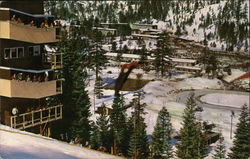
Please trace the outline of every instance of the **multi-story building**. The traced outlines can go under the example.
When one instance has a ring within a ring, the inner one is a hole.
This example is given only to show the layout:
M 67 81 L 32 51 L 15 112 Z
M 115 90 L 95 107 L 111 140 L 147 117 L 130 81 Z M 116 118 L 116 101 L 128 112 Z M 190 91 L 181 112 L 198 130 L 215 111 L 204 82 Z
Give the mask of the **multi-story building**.
M 43 0 L 29 1 L 7 1 L 0 1 L 0 123 L 19 129 L 25 129 L 32 128 L 36 129 L 43 128 L 51 122 L 62 118 L 62 104 L 50 105 L 48 101 L 48 97 L 52 97 L 62 93 L 62 84 L 59 75 L 59 71 L 62 67 L 62 54 L 56 52 L 55 50 L 50 52 L 46 51 L 45 46 L 52 45 L 59 41 L 60 36 L 59 35 L 60 29 L 54 22 L 54 17 L 50 15 L 44 15 Z

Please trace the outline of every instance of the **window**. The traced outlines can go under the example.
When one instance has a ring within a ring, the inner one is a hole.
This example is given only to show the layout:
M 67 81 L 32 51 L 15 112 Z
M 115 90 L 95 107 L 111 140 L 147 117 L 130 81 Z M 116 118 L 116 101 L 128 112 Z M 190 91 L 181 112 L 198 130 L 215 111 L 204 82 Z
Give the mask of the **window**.
M 33 56 L 39 56 L 40 54 L 40 46 L 34 46 L 34 49 Z
M 11 48 L 10 50 L 11 54 L 11 58 L 18 58 L 17 49 L 15 48 Z
M 24 48 L 22 47 L 17 47 L 13 48 L 5 48 L 4 54 L 4 58 L 7 59 L 11 59 L 20 58 L 24 56 Z
M 30 46 L 29 49 L 29 55 L 32 56 L 39 56 L 40 54 L 40 46 L 38 45 L 36 46 Z

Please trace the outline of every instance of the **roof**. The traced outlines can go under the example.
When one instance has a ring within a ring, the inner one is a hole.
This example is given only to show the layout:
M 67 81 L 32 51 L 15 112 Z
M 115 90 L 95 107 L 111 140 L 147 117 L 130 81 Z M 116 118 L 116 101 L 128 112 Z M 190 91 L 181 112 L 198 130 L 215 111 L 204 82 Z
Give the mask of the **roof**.
M 190 66 L 181 66 L 177 65 L 179 66 L 175 66 L 175 68 L 178 68 L 190 70 L 201 70 L 201 68 L 200 67 Z
M 131 24 L 133 25 L 146 26 L 158 26 L 154 24 L 146 24 L 134 23 L 135 24 Z
M 188 59 L 175 58 L 171 58 L 173 62 L 186 63 L 196 63 L 197 61 L 198 60 Z
M 140 55 L 134 54 L 122 54 L 122 57 L 127 58 L 140 59 L 141 58 Z M 117 53 L 113 53 L 109 52 L 104 55 L 112 57 L 117 57 Z M 155 59 L 149 56 L 146 58 L 153 60 L 151 59 Z
M 15 12 L 29 16 L 35 17 L 36 18 L 49 17 L 55 17 L 52 15 L 39 15 L 31 14 L 17 10 L 10 8 L 6 8 L 0 7 L 0 10 L 7 10 Z
M 118 29 L 109 28 L 95 27 L 93 27 L 93 29 L 102 30 L 112 31 L 116 31 Z
M 141 37 L 155 38 L 160 38 L 160 36 L 152 35 L 138 34 L 132 34 L 132 36 Z

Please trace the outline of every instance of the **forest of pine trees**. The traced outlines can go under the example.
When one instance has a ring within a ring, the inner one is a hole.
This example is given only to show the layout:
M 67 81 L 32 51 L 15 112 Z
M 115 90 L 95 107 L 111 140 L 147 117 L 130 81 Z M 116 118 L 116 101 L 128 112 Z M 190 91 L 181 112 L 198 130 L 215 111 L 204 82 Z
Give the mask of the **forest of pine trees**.
M 249 12 L 248 10 L 249 6 L 244 1 L 238 0 L 227 0 L 229 1 L 215 0 L 207 1 L 197 0 L 193 2 L 189 0 L 165 1 L 158 1 L 151 0 L 147 1 L 113 1 L 111 4 L 104 1 L 92 1 L 90 2 L 86 1 L 82 2 L 70 1 L 66 2 L 46 1 L 45 6 L 47 11 L 61 19 L 69 20 L 70 22 L 74 23 L 78 21 L 82 21 L 89 24 L 86 25 L 98 26 L 98 23 L 103 22 L 126 22 L 131 23 L 138 22 L 143 20 L 149 22 L 153 19 L 165 21 L 168 21 L 167 27 L 171 29 L 176 28 L 175 33 L 178 36 L 187 34 L 186 28 L 195 23 L 195 15 L 198 11 L 206 6 L 220 3 L 218 10 L 216 13 L 209 8 L 209 11 L 204 13 L 199 20 L 201 22 L 197 28 L 192 31 L 196 33 L 198 29 L 202 29 L 204 33 L 206 41 L 209 40 L 216 40 L 222 43 L 222 49 L 232 51 L 235 47 L 236 50 L 241 49 L 247 51 L 249 45 L 246 39 L 249 38 L 246 33 L 249 32 L 249 21 L 248 16 Z M 213 34 L 209 29 L 214 26 L 216 31 Z M 173 14 L 173 19 L 169 19 L 170 14 Z M 208 45 L 216 45 L 214 42 Z

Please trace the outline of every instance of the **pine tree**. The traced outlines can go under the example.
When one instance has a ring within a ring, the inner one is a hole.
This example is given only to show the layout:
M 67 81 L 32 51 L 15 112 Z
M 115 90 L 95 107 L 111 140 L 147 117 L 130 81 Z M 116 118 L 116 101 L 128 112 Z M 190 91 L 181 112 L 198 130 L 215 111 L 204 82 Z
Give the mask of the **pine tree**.
M 126 115 L 124 107 L 125 105 L 124 98 L 123 96 L 119 96 L 114 99 L 112 107 L 112 111 L 110 117 L 110 125 L 112 134 L 113 142 L 114 153 L 119 152 L 125 155 L 127 154 L 128 144 L 129 139 L 127 136 L 127 130 Z
M 85 71 L 86 65 L 82 62 L 85 61 L 85 57 L 81 52 L 87 47 L 88 43 L 84 40 L 80 39 L 82 35 L 78 28 L 74 28 L 68 36 L 64 37 L 62 41 L 58 45 L 58 50 L 64 54 L 63 58 L 63 62 L 64 66 L 62 70 L 62 77 L 65 79 L 63 83 L 63 90 L 68 90 L 63 92 L 60 98 L 62 102 L 63 106 L 63 119 L 58 122 L 52 132 L 56 132 L 52 136 L 57 136 L 60 134 L 64 134 L 71 138 L 78 137 L 83 139 L 83 141 L 89 141 L 89 135 L 90 127 L 88 119 L 90 115 L 89 108 L 90 106 L 88 94 L 85 88 L 85 80 L 87 76 Z
M 106 55 L 105 57 L 105 52 L 101 47 L 99 44 L 94 44 L 91 52 L 89 55 L 90 57 L 90 62 L 91 60 L 90 65 L 93 66 L 94 66 L 96 76 L 96 80 L 99 76 L 99 74 L 102 69 L 105 68 L 105 67 L 108 62 Z
M 74 89 L 72 93 L 73 93 L 73 101 L 75 105 L 75 109 L 74 114 L 75 117 L 71 128 L 72 132 L 72 134 L 74 137 L 83 138 L 83 141 L 89 141 L 90 135 L 90 128 L 91 130 L 89 118 L 91 114 L 89 109 L 90 107 L 90 102 L 87 91 L 85 89 L 85 82 L 84 84 L 87 74 L 86 76 L 86 71 L 85 73 L 80 65 L 74 75 Z
M 105 116 L 102 112 L 96 122 L 97 129 L 97 133 L 96 137 L 97 136 L 96 140 L 98 147 L 101 147 L 102 146 L 106 148 L 106 149 L 110 149 L 110 130 L 109 119 L 106 115 Z
M 94 92 L 98 99 L 100 99 L 103 95 L 103 89 L 102 91 L 103 87 L 104 89 L 103 82 L 100 76 L 96 79 L 95 84 Z
M 170 144 L 171 136 L 170 136 L 172 131 L 171 118 L 169 113 L 165 107 L 163 107 L 159 113 L 158 116 L 156 125 L 154 128 L 153 136 L 152 149 L 152 157 L 156 159 L 160 158 L 164 159 L 164 158 L 168 159 L 173 157 L 172 150 L 172 148 Z
M 141 99 L 141 93 L 135 93 L 135 97 L 132 101 L 132 103 L 131 103 L 134 108 L 134 112 L 132 112 L 132 117 L 131 121 L 133 122 L 133 127 L 132 134 L 130 138 L 129 147 L 128 153 L 130 157 L 137 159 L 143 159 L 147 158 L 149 154 L 149 150 L 147 138 L 146 129 L 146 125 L 144 121 L 143 114 L 145 114 L 144 109 L 144 108 L 146 105 L 145 103 L 143 104 L 140 103 Z
M 225 144 L 223 143 L 224 141 L 224 139 L 221 135 L 219 141 L 219 142 L 217 146 L 216 147 L 214 156 L 213 154 L 213 159 L 226 159 L 226 153 Z
M 169 72 L 170 74 L 171 62 L 170 56 L 172 56 L 172 52 L 169 46 L 168 45 L 167 35 L 164 35 L 161 40 L 160 39 L 157 43 L 157 49 L 155 53 L 154 54 L 154 66 L 155 70 L 157 73 L 160 72 L 162 77 L 165 75 L 165 72 Z
M 195 114 L 195 112 L 197 108 L 194 97 L 194 93 L 188 99 L 186 105 L 186 109 L 185 107 L 183 118 L 184 119 L 182 124 L 183 126 L 180 131 L 180 141 L 177 146 L 177 156 L 182 159 L 201 159 L 205 157 L 207 152 L 206 151 L 205 142 L 204 137 L 201 130 L 201 125 L 197 120 Z
M 243 105 L 239 119 L 239 123 L 237 124 L 237 128 L 235 134 L 234 140 L 233 142 L 233 146 L 231 149 L 231 153 L 228 155 L 230 159 L 248 159 L 250 156 L 250 118 L 250 111 L 249 106 L 245 105 Z

